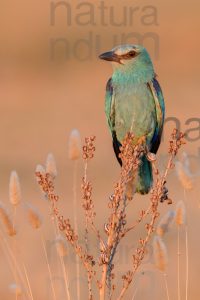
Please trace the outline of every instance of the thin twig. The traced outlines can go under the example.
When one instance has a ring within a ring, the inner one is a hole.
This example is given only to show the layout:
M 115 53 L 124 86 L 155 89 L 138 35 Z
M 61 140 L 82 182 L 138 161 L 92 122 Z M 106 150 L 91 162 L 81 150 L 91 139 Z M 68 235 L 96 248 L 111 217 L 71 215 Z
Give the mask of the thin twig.
M 44 236 L 43 238 L 42 232 L 40 232 L 41 234 L 40 233 L 41 242 L 44 253 L 45 258 L 48 270 L 49 276 L 50 279 L 52 292 L 54 300 L 58 299 L 56 297 L 56 295 L 55 290 L 53 282 L 53 278 L 51 268 L 49 262 L 47 253 L 44 241 Z
M 177 274 L 178 272 L 177 277 L 177 286 L 178 296 L 178 300 L 182 299 L 181 298 L 180 293 L 180 254 L 181 256 L 180 251 L 180 225 L 178 225 L 177 234 L 177 249 L 178 253 L 177 254 Z
M 0 241 L 1 241 L 3 245 L 6 249 L 3 248 L 5 255 L 6 255 L 14 277 L 15 279 L 15 268 L 14 270 L 13 266 L 15 259 L 15 257 L 13 251 L 10 247 L 7 241 L 4 237 L 2 233 L 0 231 Z M 26 290 L 26 292 L 28 296 L 31 300 L 31 295 L 29 293 L 28 286 L 27 288 L 26 282 L 20 268 L 17 262 L 16 267 L 16 269 L 19 277 L 22 283 Z
M 189 253 L 188 248 L 188 228 L 186 224 L 185 231 L 185 238 L 186 254 L 186 300 L 188 300 L 188 291 L 189 275 L 189 255 L 188 251 Z
M 24 263 L 23 262 L 23 267 L 26 279 L 28 288 L 29 290 L 30 295 L 31 299 L 32 300 L 33 300 L 33 296 L 31 287 L 28 275 L 27 270 Z
M 77 207 L 78 209 L 77 200 L 77 161 L 78 160 L 74 161 L 73 179 L 73 205 L 74 223 L 74 228 L 76 233 L 78 234 L 78 230 L 77 213 Z M 76 262 L 76 284 L 77 296 L 77 300 L 80 300 L 80 267 L 79 258 L 76 254 L 75 258 Z
M 71 245 L 78 256 L 83 265 L 85 269 L 92 277 L 95 281 L 98 287 L 98 282 L 96 279 L 96 272 L 92 269 L 95 264 L 95 262 L 93 256 L 89 255 L 79 244 L 78 237 L 75 233 L 70 223 L 70 219 L 66 219 L 61 215 L 60 214 L 57 205 L 59 198 L 55 193 L 55 190 L 54 185 L 49 174 L 46 173 L 44 174 L 38 171 L 36 171 L 36 175 L 38 179 L 38 182 L 46 196 L 46 198 L 50 201 L 51 205 L 51 210 L 57 220 L 59 228 L 59 231 L 64 233 L 67 240 Z
M 167 300 L 170 300 L 169 295 L 169 291 L 167 279 L 167 274 L 165 273 L 163 275 L 164 277 L 164 281 L 166 290 Z
M 63 256 L 62 258 L 60 252 L 58 252 L 58 254 L 60 262 L 61 267 L 63 274 L 65 284 L 65 288 L 68 299 L 69 300 L 71 300 L 69 288 L 69 285 L 68 274 L 66 270 L 65 264 L 63 258 Z M 59 234 L 59 230 L 57 218 L 54 217 L 56 216 L 52 216 L 51 218 L 52 224 L 54 230 L 54 234 L 55 238 L 56 240 L 56 238 Z M 51 215 L 51 206 L 49 202 L 49 209 Z
M 133 224 L 127 228 L 122 232 L 122 237 L 125 237 L 126 234 L 132 230 L 135 229 L 136 226 L 140 223 L 148 216 L 151 211 L 152 208 L 150 204 L 149 207 L 148 206 L 147 210 L 141 212 L 141 215 L 139 219 Z
M 189 253 L 188 244 L 189 246 L 188 241 L 188 227 L 186 222 L 185 229 L 185 240 L 186 256 L 186 300 L 188 300 L 188 293 L 189 277 Z M 184 190 L 184 197 L 187 202 L 187 196 L 185 188 Z
M 132 281 L 135 274 L 142 262 L 145 255 L 146 248 L 149 241 L 154 230 L 155 222 L 159 216 L 158 209 L 159 202 L 163 202 L 163 201 L 168 199 L 167 195 L 164 193 L 164 189 L 166 181 L 167 176 L 170 170 L 174 167 L 173 162 L 175 156 L 176 156 L 181 145 L 185 143 L 183 139 L 184 135 L 176 130 L 174 130 L 172 134 L 172 139 L 170 142 L 169 152 L 170 156 L 164 173 L 161 177 L 158 170 L 155 166 L 155 162 L 153 163 L 153 167 L 154 171 L 158 178 L 157 179 L 155 185 L 152 190 L 151 201 L 151 219 L 149 224 L 146 224 L 147 233 L 145 239 L 140 239 L 140 247 L 137 248 L 135 253 L 133 256 L 133 271 L 128 271 L 123 277 L 123 287 L 117 300 L 123 299 L 124 295 Z
M 108 283 L 109 295 L 111 292 L 111 278 L 112 266 L 113 260 L 117 250 L 117 248 L 120 242 L 120 234 L 122 230 L 123 224 L 123 219 L 120 219 L 119 223 L 116 230 L 117 234 L 115 240 L 115 242 L 113 246 L 110 254 L 110 258 L 108 264 L 107 277 Z M 122 210 L 120 213 L 123 215 L 125 212 L 127 200 L 126 196 L 125 194 L 124 198 Z

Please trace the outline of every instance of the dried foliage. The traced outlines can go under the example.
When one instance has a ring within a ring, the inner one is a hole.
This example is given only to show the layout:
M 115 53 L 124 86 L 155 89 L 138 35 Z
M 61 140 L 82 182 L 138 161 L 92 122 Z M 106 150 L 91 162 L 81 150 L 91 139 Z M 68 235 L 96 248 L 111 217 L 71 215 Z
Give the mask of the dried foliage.
M 9 190 L 9 194 L 10 202 L 13 206 L 17 206 L 20 203 L 21 199 L 21 190 L 20 186 L 19 179 L 18 175 L 16 171 L 12 171 L 10 177 Z
M 66 240 L 60 235 L 56 237 L 55 242 L 56 247 L 58 255 L 61 257 L 63 257 L 67 256 L 68 252 L 67 249 Z
M 71 160 L 78 160 L 81 156 L 81 141 L 80 134 L 78 130 L 74 129 L 71 133 L 70 135 L 69 142 L 69 153 L 68 153 L 70 161 Z
M 176 172 L 179 180 L 181 184 L 185 190 L 192 190 L 193 188 L 193 182 L 191 176 L 189 176 L 188 172 L 185 165 L 182 162 L 178 161 L 175 164 L 176 168 Z
M 153 241 L 153 245 L 154 257 L 156 267 L 162 272 L 166 272 L 167 260 L 168 262 L 167 255 L 167 250 L 165 245 L 163 241 L 159 236 L 155 236 Z
M 41 215 L 37 209 L 32 205 L 28 203 L 26 203 L 26 209 L 28 220 L 30 225 L 33 229 L 37 229 L 41 227 L 42 223 L 42 219 Z
M 81 187 L 82 191 L 82 204 L 85 216 L 85 221 L 86 233 L 88 236 L 90 228 L 95 235 L 100 244 L 100 257 L 95 257 L 89 252 L 88 239 L 86 239 L 86 246 L 80 246 L 80 240 L 72 225 L 71 221 L 67 219 L 60 213 L 58 205 L 59 198 L 55 191 L 54 183 L 50 173 L 45 173 L 37 169 L 36 174 L 37 180 L 43 192 L 51 205 L 52 213 L 56 218 L 60 232 L 64 234 L 67 241 L 69 242 L 82 263 L 87 273 L 89 300 L 94 299 L 92 288 L 92 282 L 94 281 L 99 291 L 99 300 L 106 300 L 108 295 L 109 299 L 123 299 L 138 269 L 142 263 L 146 253 L 147 247 L 156 229 L 156 222 L 159 216 L 159 205 L 163 202 L 171 205 L 172 201 L 168 197 L 168 191 L 166 187 L 166 181 L 168 173 L 174 166 L 174 159 L 178 152 L 184 141 L 184 136 L 176 130 L 174 130 L 170 141 L 169 150 L 169 159 L 165 170 L 163 174 L 160 173 L 156 165 L 156 155 L 147 152 L 145 145 L 145 138 L 142 138 L 135 146 L 133 142 L 134 138 L 132 133 L 127 134 L 122 144 L 120 157 L 122 161 L 122 166 L 119 178 L 114 187 L 114 191 L 108 201 L 109 217 L 103 228 L 106 234 L 106 239 L 100 230 L 98 230 L 95 224 L 95 218 L 96 214 L 94 206 L 92 191 L 92 184 L 87 175 L 88 163 L 93 159 L 95 152 L 95 137 L 86 138 L 83 148 L 83 157 L 85 169 Z M 148 208 L 141 211 L 136 221 L 128 224 L 127 215 L 127 210 L 130 203 L 134 196 L 128 198 L 127 193 L 129 185 L 137 176 L 137 171 L 143 155 L 146 155 L 152 165 L 154 172 L 154 183 L 150 192 L 150 202 Z M 115 263 L 114 259 L 118 246 L 121 241 L 128 233 L 136 228 L 146 217 L 149 220 L 145 222 L 146 233 L 144 237 L 139 239 L 137 248 L 133 251 L 131 268 L 122 277 L 122 289 L 117 297 L 114 280 L 116 276 Z M 101 277 L 98 278 L 97 270 L 101 270 Z M 161 251 L 163 245 L 159 243 Z
M 15 236 L 16 234 L 16 230 L 12 221 L 8 212 L 7 211 L 7 210 L 3 204 L 1 202 L 0 204 L 0 219 L 4 226 L 8 235 L 11 236 Z
M 159 223 L 156 230 L 157 236 L 158 234 L 161 238 L 162 237 L 168 232 L 170 227 L 174 220 L 175 216 L 175 211 L 171 210 L 169 210 L 162 218 Z
M 179 201 L 176 206 L 176 217 L 175 215 L 176 224 L 179 226 L 185 224 L 186 215 L 186 211 L 184 202 L 183 201 Z
M 49 173 L 54 180 L 57 176 L 57 169 L 55 159 L 52 153 L 49 153 L 46 160 L 46 173 Z

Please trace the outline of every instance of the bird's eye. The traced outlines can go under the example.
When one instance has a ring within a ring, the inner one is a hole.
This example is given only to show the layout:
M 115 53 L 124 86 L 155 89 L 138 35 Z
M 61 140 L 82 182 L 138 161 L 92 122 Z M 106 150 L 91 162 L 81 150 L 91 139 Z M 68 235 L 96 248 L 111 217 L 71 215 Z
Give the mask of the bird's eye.
M 125 59 L 129 60 L 135 57 L 136 56 L 136 52 L 132 50 L 131 51 L 121 56 L 123 58 L 121 59 Z
M 135 51 L 130 51 L 128 54 L 129 57 L 131 58 L 135 57 L 136 53 Z

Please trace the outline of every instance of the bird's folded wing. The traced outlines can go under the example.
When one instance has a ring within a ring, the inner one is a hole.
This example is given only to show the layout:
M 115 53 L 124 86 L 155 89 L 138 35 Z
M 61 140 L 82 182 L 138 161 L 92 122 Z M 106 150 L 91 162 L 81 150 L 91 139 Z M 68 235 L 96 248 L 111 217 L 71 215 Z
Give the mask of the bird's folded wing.
M 119 156 L 121 144 L 120 143 L 117 139 L 115 128 L 115 102 L 113 88 L 112 83 L 112 79 L 109 79 L 109 80 L 106 87 L 105 109 L 105 111 L 107 118 L 109 127 L 112 135 L 113 143 L 113 148 L 117 159 L 120 164 L 121 166 L 122 164 L 122 162 Z
M 164 121 L 165 115 L 165 108 L 164 99 L 161 88 L 155 77 L 151 82 L 148 83 L 148 86 L 154 98 L 156 111 L 157 120 L 157 124 L 155 130 L 151 145 L 151 147 L 150 151 L 154 153 L 156 153 L 159 147 L 163 130 Z
M 114 102 L 113 88 L 112 84 L 112 80 L 111 77 L 107 83 L 106 90 L 105 107 L 105 111 L 107 118 L 110 130 L 111 130 L 111 134 L 115 129 L 115 115 Z

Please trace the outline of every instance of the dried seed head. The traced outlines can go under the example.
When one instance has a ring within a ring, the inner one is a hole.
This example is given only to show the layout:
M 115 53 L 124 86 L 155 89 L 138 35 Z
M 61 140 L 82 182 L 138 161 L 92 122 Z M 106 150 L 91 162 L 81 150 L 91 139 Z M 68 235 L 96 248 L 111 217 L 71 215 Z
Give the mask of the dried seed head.
M 50 174 L 53 180 L 54 179 L 55 179 L 57 175 L 57 171 L 55 158 L 54 157 L 52 153 L 49 153 L 46 160 L 46 173 Z
M 61 236 L 57 236 L 55 242 L 56 247 L 58 255 L 61 257 L 65 257 L 68 253 L 67 249 L 67 245 L 65 239 Z
M 12 171 L 10 176 L 9 191 L 9 195 L 10 203 L 15 206 L 16 206 L 20 203 L 21 199 L 21 191 L 20 186 L 19 179 L 18 175 L 16 171 Z
M 20 287 L 21 286 L 15 283 L 13 283 L 9 285 L 9 289 L 14 295 L 20 297 L 18 296 L 22 296 L 23 292 L 22 294 L 22 288 Z
M 192 180 L 187 171 L 186 167 L 179 161 L 178 161 L 175 163 L 176 171 L 178 178 L 184 189 L 189 190 L 191 190 L 193 188 L 193 184 Z
M 169 210 L 162 218 L 157 227 L 156 233 L 161 237 L 169 231 L 169 229 L 173 222 L 174 221 L 175 213 L 173 210 Z
M 186 216 L 186 210 L 184 202 L 182 200 L 178 202 L 176 206 L 176 214 L 175 218 L 176 222 L 177 225 L 181 225 L 185 224 Z
M 96 137 L 94 136 L 89 136 L 91 137 L 86 137 L 85 139 L 85 143 L 82 148 L 82 156 L 85 161 L 88 161 L 94 157 L 95 150 L 96 150 L 94 142 L 95 142 Z
M 43 176 L 46 172 L 45 169 L 42 165 L 38 164 L 36 167 L 35 172 L 37 173 L 41 173 Z
M 35 173 L 37 182 L 38 183 L 43 196 L 43 199 L 46 200 L 47 200 L 47 196 L 45 191 L 44 190 L 42 186 L 42 180 L 41 178 L 46 176 L 46 171 L 44 167 L 42 165 L 38 164 L 36 167 Z
M 28 203 L 26 203 L 26 208 L 27 212 L 28 220 L 30 224 L 33 229 L 37 229 L 41 227 L 42 223 L 42 218 L 40 214 L 37 209 L 30 204 Z
M 166 270 L 168 258 L 167 257 L 167 250 L 165 245 L 163 241 L 159 236 L 155 236 L 153 242 L 153 247 L 154 259 L 155 265 L 160 271 L 165 272 Z
M 68 151 L 69 159 L 72 160 L 78 160 L 81 156 L 81 140 L 79 131 L 77 129 L 73 129 L 71 133 L 69 139 L 69 146 Z
M 1 202 L 0 205 L 0 218 L 9 236 L 12 236 L 16 235 L 16 231 L 8 213 L 5 207 Z

